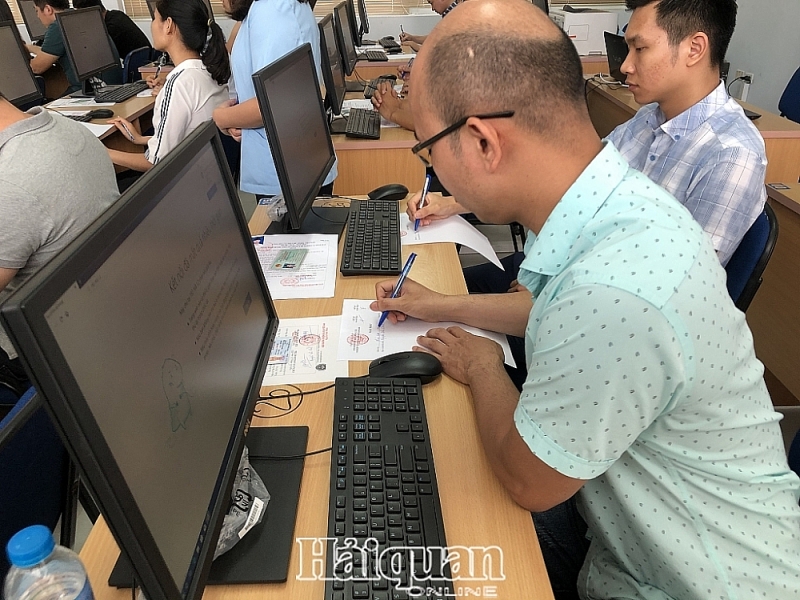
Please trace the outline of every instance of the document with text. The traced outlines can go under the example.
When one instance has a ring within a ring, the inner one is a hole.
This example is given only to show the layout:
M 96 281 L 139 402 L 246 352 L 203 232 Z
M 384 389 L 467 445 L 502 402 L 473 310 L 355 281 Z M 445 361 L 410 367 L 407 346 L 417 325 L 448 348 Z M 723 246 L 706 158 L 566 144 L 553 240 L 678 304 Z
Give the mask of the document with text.
M 432 243 L 449 242 L 461 244 L 470 248 L 483 256 L 501 269 L 504 269 L 495 251 L 487 237 L 461 217 L 456 215 L 440 220 L 434 221 L 428 225 L 419 227 L 417 231 L 414 231 L 414 222 L 410 220 L 406 213 L 402 212 L 400 216 L 400 223 L 401 245 L 410 245 Z
M 254 236 L 253 241 L 271 295 L 274 300 L 309 298 L 329 298 L 334 296 L 335 290 L 337 259 L 337 236 L 318 234 L 279 234 Z

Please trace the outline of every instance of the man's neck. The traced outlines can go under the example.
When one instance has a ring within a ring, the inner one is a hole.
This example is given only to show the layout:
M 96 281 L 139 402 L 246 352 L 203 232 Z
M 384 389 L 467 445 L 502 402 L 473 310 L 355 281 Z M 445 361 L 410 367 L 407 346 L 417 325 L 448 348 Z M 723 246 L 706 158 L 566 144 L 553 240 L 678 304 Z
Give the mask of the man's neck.
M 685 86 L 681 87 L 680 91 L 670 98 L 659 102 L 659 107 L 664 114 L 667 121 L 672 119 L 684 112 L 708 96 L 719 85 L 720 81 L 719 75 L 710 70 L 706 77 L 693 79 L 687 77 L 687 82 Z
M 8 101 L 0 99 L 0 133 L 12 125 L 22 120 L 32 116 L 16 108 Z

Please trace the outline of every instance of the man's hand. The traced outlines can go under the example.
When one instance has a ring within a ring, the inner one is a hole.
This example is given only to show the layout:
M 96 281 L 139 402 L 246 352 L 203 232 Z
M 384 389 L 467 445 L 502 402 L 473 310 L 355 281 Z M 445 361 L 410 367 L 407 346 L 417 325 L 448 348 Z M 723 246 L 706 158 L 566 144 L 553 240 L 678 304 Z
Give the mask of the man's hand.
M 447 296 L 433 291 L 412 280 L 407 278 L 404 283 L 399 296 L 395 298 L 391 298 L 397 280 L 386 280 L 376 284 L 376 301 L 371 303 L 370 309 L 374 311 L 389 311 L 387 319 L 393 324 L 405 320 L 407 316 L 413 317 L 428 322 L 438 322 L 444 320 L 438 316 L 442 313 L 441 304 Z
M 391 82 L 382 82 L 375 90 L 371 99 L 373 105 L 379 112 L 382 116 L 388 120 L 395 122 L 392 118 L 393 114 L 401 108 L 401 100 L 395 91 Z
M 413 350 L 424 350 L 436 356 L 440 361 L 446 374 L 462 383 L 469 385 L 477 377 L 483 376 L 489 371 L 495 373 L 503 373 L 504 354 L 502 348 L 494 341 L 484 337 L 474 335 L 459 327 L 437 328 L 429 330 L 425 336 L 421 336 L 417 340 L 421 347 Z
M 417 210 L 421 197 L 421 191 L 414 194 L 407 202 L 407 214 L 412 222 L 420 218 L 420 224 L 426 226 L 434 221 L 444 219 L 453 215 L 464 214 L 468 212 L 451 196 L 445 197 L 438 193 L 433 192 L 429 192 L 426 198 L 426 205 L 422 208 Z
M 423 36 L 410 34 L 403 31 L 400 35 L 400 40 L 401 44 L 407 44 L 414 43 L 418 45 L 423 43 L 423 42 L 427 36 Z
M 508 291 L 507 289 L 507 293 L 526 292 L 530 293 L 526 287 L 519 283 L 517 279 L 516 279 L 511 282 Z
M 411 76 L 412 67 L 410 67 L 407 65 L 402 65 L 397 68 L 398 77 L 404 81 L 410 78 Z

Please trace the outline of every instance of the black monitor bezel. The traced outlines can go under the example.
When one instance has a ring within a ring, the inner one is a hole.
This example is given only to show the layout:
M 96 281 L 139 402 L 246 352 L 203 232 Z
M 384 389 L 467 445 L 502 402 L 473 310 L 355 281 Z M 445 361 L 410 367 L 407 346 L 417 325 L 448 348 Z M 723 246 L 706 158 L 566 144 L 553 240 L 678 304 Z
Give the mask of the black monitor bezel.
M 42 95 L 37 84 L 33 73 L 30 66 L 29 54 L 27 50 L 24 46 L 16 24 L 12 21 L 0 21 L 0 28 L 7 27 L 12 30 L 12 34 L 15 38 L 20 51 L 21 59 L 25 66 L 30 76 L 35 91 L 29 94 L 16 98 L 10 98 L 6 96 L 6 99 L 18 108 L 30 103 L 41 99 Z
M 326 92 L 326 103 L 334 115 L 340 115 L 342 108 L 346 91 L 346 83 L 344 77 L 344 70 L 340 71 L 341 85 L 337 88 L 335 80 L 336 77 L 329 59 L 326 36 L 324 30 L 325 26 L 330 24 L 334 39 L 332 40 L 336 48 L 340 58 L 340 64 L 342 64 L 341 51 L 333 22 L 333 16 L 329 12 L 318 24 L 320 35 L 321 66 Z
M 335 163 L 336 158 L 321 96 L 317 72 L 310 43 L 305 43 L 253 74 L 253 82 L 274 164 L 287 210 L 288 226 L 288 230 L 299 230 L 329 172 Z M 330 158 L 326 166 L 311 189 L 316 190 L 313 194 L 299 202 L 293 197 L 283 150 L 278 142 L 279 138 L 269 98 L 265 92 L 262 81 L 290 68 L 297 62 L 304 59 L 309 61 L 314 78 L 316 94 L 316 99 L 328 146 Z
M 35 15 L 35 5 L 33 0 L 17 0 L 17 4 L 20 14 L 21 15 L 28 34 L 32 42 L 35 42 L 43 40 L 46 34 L 47 27 L 43 25 L 39 19 Z M 34 16 L 31 18 L 35 18 L 37 23 L 44 29 L 43 33 L 40 35 L 33 35 L 31 27 L 26 11 L 22 7 L 23 3 L 29 3 L 34 6 Z
M 355 0 L 344 0 L 346 7 L 351 30 L 351 34 L 355 48 L 361 46 L 361 40 L 363 33 L 362 27 L 359 23 L 356 17 Z
M 627 57 L 629 50 L 624 37 L 604 30 L 604 37 L 607 61 L 609 66 L 609 75 L 622 84 L 626 83 L 627 75 L 621 71 L 621 67 Z M 625 56 L 614 54 L 614 63 L 615 67 L 619 64 L 617 68 L 612 68 L 611 54 L 610 50 L 622 49 L 625 48 Z
M 360 23 L 360 29 L 361 35 L 363 38 L 363 34 L 368 34 L 370 30 L 366 4 L 366 0 L 358 0 L 357 4 L 358 8 Z
M 545 12 L 545 14 L 549 16 L 549 4 L 548 0 L 541 0 L 537 3 L 536 1 L 532 0 L 532 3 L 539 8 Z M 543 3 L 544 7 L 538 5 L 542 3 Z
M 145 0 L 147 7 L 151 17 L 151 20 L 154 20 L 155 16 L 155 5 L 157 1 L 158 0 Z
M 104 39 L 108 45 L 112 59 L 114 54 L 107 28 L 100 7 L 95 6 L 83 9 L 76 9 L 67 11 L 63 11 L 56 13 L 57 22 L 62 32 L 62 36 L 67 54 L 76 76 L 79 81 L 84 81 L 107 70 L 115 68 L 121 68 L 119 61 L 114 61 L 85 73 L 79 73 L 72 49 L 64 28 L 62 24 L 63 19 L 69 20 L 75 18 L 75 15 L 79 15 L 93 11 L 98 14 L 105 35 Z
M 332 13 L 334 20 L 334 29 L 339 42 L 340 51 L 343 59 L 342 63 L 344 67 L 345 74 L 348 76 L 352 75 L 357 61 L 357 52 L 354 44 L 351 44 L 353 51 L 351 58 L 347 56 L 348 46 L 348 38 L 343 29 L 343 24 L 340 16 L 340 12 L 344 6 L 344 15 L 348 20 L 348 26 L 352 33 L 352 27 L 350 26 L 348 12 L 346 6 L 346 2 L 342 1 L 334 7 Z M 350 37 L 352 42 L 352 34 Z
M 0 317 L 33 384 L 45 400 L 47 408 L 119 546 L 131 561 L 139 584 L 149 600 L 201 600 L 223 519 L 226 513 L 247 430 L 258 396 L 278 323 L 278 318 L 250 237 L 248 227 L 215 125 L 210 121 L 195 130 L 52 260 L 23 284 L 0 309 Z M 270 320 L 265 328 L 264 338 L 233 429 L 204 527 L 198 533 L 198 542 L 204 543 L 199 555 L 190 564 L 185 583 L 186 595 L 177 587 L 98 426 L 43 315 L 87 267 L 95 263 L 112 241 L 118 239 L 183 168 L 210 143 L 221 167 L 225 184 L 250 262 L 264 295 Z

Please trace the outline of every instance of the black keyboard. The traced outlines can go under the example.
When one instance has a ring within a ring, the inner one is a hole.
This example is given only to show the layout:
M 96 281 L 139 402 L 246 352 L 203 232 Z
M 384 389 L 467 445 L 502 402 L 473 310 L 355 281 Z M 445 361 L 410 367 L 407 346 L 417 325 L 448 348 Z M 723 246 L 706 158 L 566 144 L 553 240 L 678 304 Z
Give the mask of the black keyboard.
M 380 50 L 366 50 L 363 54 L 366 60 L 372 62 L 383 62 L 388 60 L 386 53 Z
M 139 80 L 131 83 L 118 86 L 107 86 L 112 89 L 103 88 L 95 92 L 95 102 L 122 102 L 149 88 L 147 82 L 143 80 Z
M 64 114 L 61 116 L 64 116 L 72 120 L 80 122 L 89 122 L 93 119 L 92 118 L 88 112 L 87 114 L 81 115 L 68 115 Z
M 370 109 L 351 108 L 348 114 L 348 120 L 345 133 L 347 137 L 351 137 L 371 139 L 380 139 L 380 115 L 378 111 Z
M 375 91 L 380 84 L 384 82 L 391 82 L 393 85 L 396 81 L 388 78 L 379 77 L 371 80 L 365 85 L 364 90 L 364 97 L 367 99 L 371 99 Z
M 346 234 L 340 268 L 341 275 L 390 275 L 399 274 L 401 270 L 400 234 L 399 225 L 399 206 L 396 200 L 351 200 Z
M 384 39 L 377 41 L 386 51 L 396 53 L 402 52 L 402 49 L 399 43 L 394 40 Z
M 400 600 L 417 597 L 441 599 L 454 597 L 450 567 L 443 563 L 440 549 L 446 548 L 444 529 L 420 379 L 387 379 L 337 378 L 335 387 L 333 447 L 329 504 L 327 564 L 325 600 Z M 352 550 L 349 555 L 341 551 L 349 543 Z

